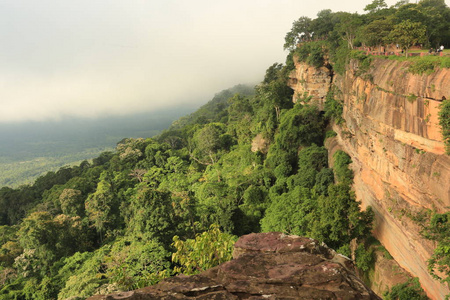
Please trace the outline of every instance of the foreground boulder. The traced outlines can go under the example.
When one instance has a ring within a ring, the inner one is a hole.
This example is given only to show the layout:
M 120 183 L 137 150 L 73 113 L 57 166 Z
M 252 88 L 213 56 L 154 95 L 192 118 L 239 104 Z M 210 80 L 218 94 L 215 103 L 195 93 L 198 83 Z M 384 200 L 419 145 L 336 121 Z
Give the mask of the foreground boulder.
M 260 233 L 243 236 L 236 243 L 233 255 L 234 259 L 221 265 L 194 276 L 178 276 L 167 279 L 156 285 L 133 291 L 107 295 L 99 295 L 88 298 L 92 300 L 127 299 L 131 300 L 170 299 L 380 299 L 357 278 L 353 271 L 353 265 L 349 259 L 337 253 L 333 250 L 313 239 L 276 233 Z

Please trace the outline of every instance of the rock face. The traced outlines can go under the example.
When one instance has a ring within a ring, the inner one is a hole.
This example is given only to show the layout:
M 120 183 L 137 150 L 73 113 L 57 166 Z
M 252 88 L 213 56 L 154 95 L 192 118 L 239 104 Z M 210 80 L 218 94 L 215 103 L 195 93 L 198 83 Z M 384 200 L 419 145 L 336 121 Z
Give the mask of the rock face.
M 325 98 L 332 84 L 333 78 L 333 72 L 329 69 L 325 67 L 317 68 L 308 65 L 300 62 L 294 57 L 295 70 L 291 74 L 288 84 L 294 91 L 293 101 L 295 103 L 306 96 L 312 96 L 311 101 L 318 104 L 321 109 L 325 101 Z
M 447 211 L 450 204 L 450 157 L 444 154 L 444 145 L 438 120 L 439 104 L 450 95 L 450 69 L 440 69 L 430 75 L 415 75 L 407 72 L 408 63 L 378 58 L 372 62 L 372 69 L 362 76 L 358 69 L 358 63 L 354 61 L 348 66 L 345 76 L 334 75 L 333 82 L 341 92 L 340 97 L 344 105 L 344 124 L 332 127 L 338 134 L 336 138 L 326 140 L 331 158 L 336 149 L 342 149 L 352 157 L 352 167 L 355 173 L 354 186 L 358 200 L 365 206 L 371 206 L 375 213 L 375 225 L 374 234 L 381 242 L 400 265 L 414 276 L 418 277 L 427 294 L 433 299 L 443 299 L 449 292 L 448 287 L 433 279 L 427 271 L 427 262 L 434 250 L 436 244 L 423 238 L 420 233 L 426 210 L 434 210 L 440 213 Z M 294 71 L 291 76 L 299 76 Z M 317 70 L 320 75 L 323 70 Z
M 93 296 L 90 300 L 111 299 L 147 300 L 154 299 L 333 299 L 381 299 L 371 291 L 354 275 L 351 261 L 315 240 L 296 236 L 287 236 L 280 233 L 260 233 L 247 235 L 240 238 L 235 245 L 234 256 L 233 260 L 194 276 L 179 276 L 167 279 L 153 286 L 134 291 L 104 296 Z

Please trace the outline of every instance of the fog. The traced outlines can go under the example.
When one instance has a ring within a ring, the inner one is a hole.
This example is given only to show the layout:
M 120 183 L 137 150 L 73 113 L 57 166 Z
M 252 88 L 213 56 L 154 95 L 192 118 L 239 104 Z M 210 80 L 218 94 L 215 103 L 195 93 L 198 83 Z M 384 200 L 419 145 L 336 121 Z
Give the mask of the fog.
M 172 107 L 199 105 L 212 98 L 215 93 L 239 83 L 254 84 L 262 80 L 266 68 L 275 62 L 284 62 L 287 54 L 283 49 L 284 37 L 291 27 L 293 21 L 304 15 L 314 18 L 320 10 L 329 8 L 335 11 L 361 12 L 370 1 L 343 1 L 325 0 L 321 1 L 291 0 L 234 0 L 220 1 L 192 0 L 142 0 L 124 1 L 102 0 L 57 0 L 0 0 L 0 122 L 12 122 L 50 120 L 57 120 L 68 117 L 91 117 L 123 115 Z M 386 1 L 389 6 L 398 1 Z

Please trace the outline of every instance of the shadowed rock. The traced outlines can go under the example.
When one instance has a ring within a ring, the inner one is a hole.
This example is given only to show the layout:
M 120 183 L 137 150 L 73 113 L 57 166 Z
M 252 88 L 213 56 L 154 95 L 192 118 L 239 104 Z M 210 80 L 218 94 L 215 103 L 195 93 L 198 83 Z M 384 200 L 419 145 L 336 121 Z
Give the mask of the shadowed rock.
M 380 299 L 357 278 L 353 271 L 353 266 L 350 260 L 315 240 L 297 236 L 290 236 L 279 233 L 260 233 L 243 236 L 237 241 L 233 255 L 234 259 L 221 265 L 194 276 L 186 276 L 182 275 L 164 280 L 156 285 L 134 291 L 114 294 L 93 296 L 91 300 L 127 299 L 132 300 L 173 299 L 307 299 Z

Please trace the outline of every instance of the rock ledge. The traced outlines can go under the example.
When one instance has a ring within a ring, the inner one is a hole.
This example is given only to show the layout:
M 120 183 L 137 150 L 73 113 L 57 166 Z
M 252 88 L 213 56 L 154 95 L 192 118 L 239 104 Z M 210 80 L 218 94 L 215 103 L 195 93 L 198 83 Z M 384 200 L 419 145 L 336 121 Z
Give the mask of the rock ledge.
M 247 299 L 251 300 L 262 299 L 380 299 L 357 278 L 353 271 L 353 265 L 349 259 L 337 253 L 333 250 L 313 239 L 277 233 L 259 233 L 242 236 L 236 243 L 233 255 L 233 260 L 194 276 L 178 276 L 167 279 L 156 285 L 133 291 L 108 295 L 98 295 L 88 299 L 93 300 L 102 300 L 125 299 L 131 300 L 176 299 Z

